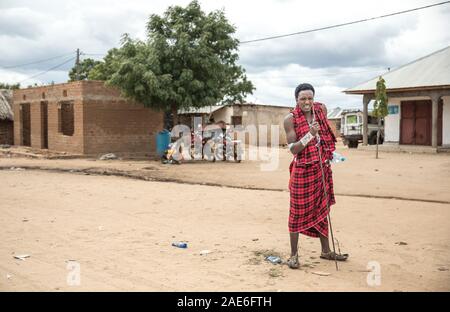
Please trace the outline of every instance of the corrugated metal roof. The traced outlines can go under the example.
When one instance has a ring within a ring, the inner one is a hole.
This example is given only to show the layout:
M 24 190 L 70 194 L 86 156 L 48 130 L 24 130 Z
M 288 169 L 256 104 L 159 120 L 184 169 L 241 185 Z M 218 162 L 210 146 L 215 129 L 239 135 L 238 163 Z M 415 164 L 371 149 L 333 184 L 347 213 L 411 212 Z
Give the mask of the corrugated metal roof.
M 283 108 L 292 109 L 295 107 L 284 106 L 280 106 L 267 104 L 255 103 L 237 103 L 235 104 L 217 105 L 198 108 L 182 109 L 178 110 L 178 114 L 209 114 L 214 112 L 226 106 L 238 105 L 247 106 L 258 106 L 262 107 Z
M 260 103 L 254 103 L 248 102 L 250 103 L 245 103 L 239 104 L 241 103 L 232 104 L 234 105 L 251 106 L 269 107 L 276 108 L 281 108 L 294 109 L 295 107 L 295 105 L 291 106 L 284 106 L 268 104 Z M 230 103 L 229 105 L 231 105 Z
M 448 47 L 430 54 L 382 75 L 386 82 L 386 86 L 387 90 L 392 89 L 425 88 L 429 87 L 450 86 L 450 45 Z M 346 93 L 355 93 L 365 91 L 376 91 L 376 83 L 380 77 L 376 77 L 368 81 L 344 91 Z
M 213 106 L 208 106 L 199 108 L 195 108 L 183 109 L 178 110 L 178 114 L 209 114 L 215 112 L 215 111 L 220 109 L 226 105 L 215 105 Z
M 340 119 L 343 109 L 339 108 L 341 107 L 337 107 L 333 109 L 328 111 L 327 115 L 327 119 Z

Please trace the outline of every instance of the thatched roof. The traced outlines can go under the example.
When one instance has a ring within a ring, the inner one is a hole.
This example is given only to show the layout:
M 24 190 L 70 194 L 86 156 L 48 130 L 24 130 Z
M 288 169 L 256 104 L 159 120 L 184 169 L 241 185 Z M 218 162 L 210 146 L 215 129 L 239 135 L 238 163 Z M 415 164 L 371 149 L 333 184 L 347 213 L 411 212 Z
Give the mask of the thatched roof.
M 13 112 L 11 108 L 12 100 L 12 91 L 10 90 L 0 89 L 0 120 L 9 119 L 9 120 L 13 120 Z

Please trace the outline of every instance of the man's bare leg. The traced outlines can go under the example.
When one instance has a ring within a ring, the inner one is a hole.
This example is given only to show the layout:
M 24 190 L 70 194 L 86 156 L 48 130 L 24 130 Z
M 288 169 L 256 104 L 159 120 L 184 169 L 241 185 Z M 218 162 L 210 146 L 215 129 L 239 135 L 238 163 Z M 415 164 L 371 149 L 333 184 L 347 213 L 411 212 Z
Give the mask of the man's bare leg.
M 321 244 L 322 253 L 329 253 L 331 251 L 329 243 L 329 241 L 328 237 L 323 235 L 319 233 L 319 236 Z
M 328 237 L 324 236 L 319 233 L 320 240 L 322 249 L 322 253 L 321 258 L 329 260 L 346 261 L 349 255 L 347 254 L 336 254 L 332 252 L 329 245 L 329 241 Z
M 298 251 L 298 245 L 299 233 L 290 233 L 290 237 L 291 251 L 291 256 L 293 256 L 297 255 Z
M 292 269 L 297 269 L 299 268 L 298 255 L 298 245 L 299 233 L 290 233 L 291 252 L 291 256 L 289 260 L 287 262 L 288 266 Z

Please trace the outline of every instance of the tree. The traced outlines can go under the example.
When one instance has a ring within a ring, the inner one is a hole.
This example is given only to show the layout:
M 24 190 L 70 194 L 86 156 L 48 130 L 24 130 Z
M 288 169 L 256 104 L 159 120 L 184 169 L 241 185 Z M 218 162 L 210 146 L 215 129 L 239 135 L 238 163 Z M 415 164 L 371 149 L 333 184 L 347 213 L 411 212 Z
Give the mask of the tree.
M 11 84 L 5 83 L 0 82 L 0 89 L 9 89 L 11 90 L 20 89 L 20 83 L 15 84 Z
M 89 80 L 101 80 L 105 81 L 112 77 L 112 76 L 119 68 L 120 63 L 119 52 L 118 48 L 114 48 L 109 50 L 107 54 L 104 58 L 103 61 L 99 61 L 92 70 L 90 70 L 88 77 Z
M 378 118 L 378 125 L 376 145 L 376 159 L 378 159 L 378 147 L 380 135 L 381 127 L 382 120 L 388 115 L 388 110 L 387 106 L 388 102 L 388 98 L 386 92 L 385 80 L 380 76 L 377 82 L 376 87 L 375 97 L 374 108 L 373 114 Z
M 97 65 L 101 63 L 100 61 L 96 61 L 90 58 L 86 58 L 77 65 L 74 66 L 69 73 L 69 81 L 86 80 L 87 80 L 91 70 Z
M 227 102 L 242 102 L 247 94 L 251 94 L 254 88 L 251 82 L 247 80 L 244 69 L 236 63 L 238 59 L 237 49 L 239 44 L 238 40 L 232 37 L 236 29 L 228 22 L 223 11 L 216 11 L 206 14 L 202 11 L 198 2 L 193 0 L 187 7 L 172 6 L 161 16 L 155 14 L 151 15 L 147 24 L 147 41 L 134 40 L 126 34 L 122 37 L 121 48 L 110 51 L 103 64 L 95 66 L 92 76 L 104 78 L 108 84 L 119 87 L 124 95 L 148 107 L 166 111 L 171 109 L 176 123 L 176 111 L 181 108 L 197 108 Z

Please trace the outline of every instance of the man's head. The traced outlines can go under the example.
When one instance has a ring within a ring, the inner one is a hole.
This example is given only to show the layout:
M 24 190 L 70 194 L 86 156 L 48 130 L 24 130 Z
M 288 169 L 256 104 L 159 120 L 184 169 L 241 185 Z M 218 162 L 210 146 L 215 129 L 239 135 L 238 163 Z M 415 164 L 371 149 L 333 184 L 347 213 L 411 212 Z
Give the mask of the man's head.
M 313 105 L 315 92 L 314 88 L 311 84 L 305 83 L 301 83 L 303 84 L 298 85 L 295 90 L 295 96 L 297 104 L 301 109 L 302 111 L 307 112 L 311 111 Z

